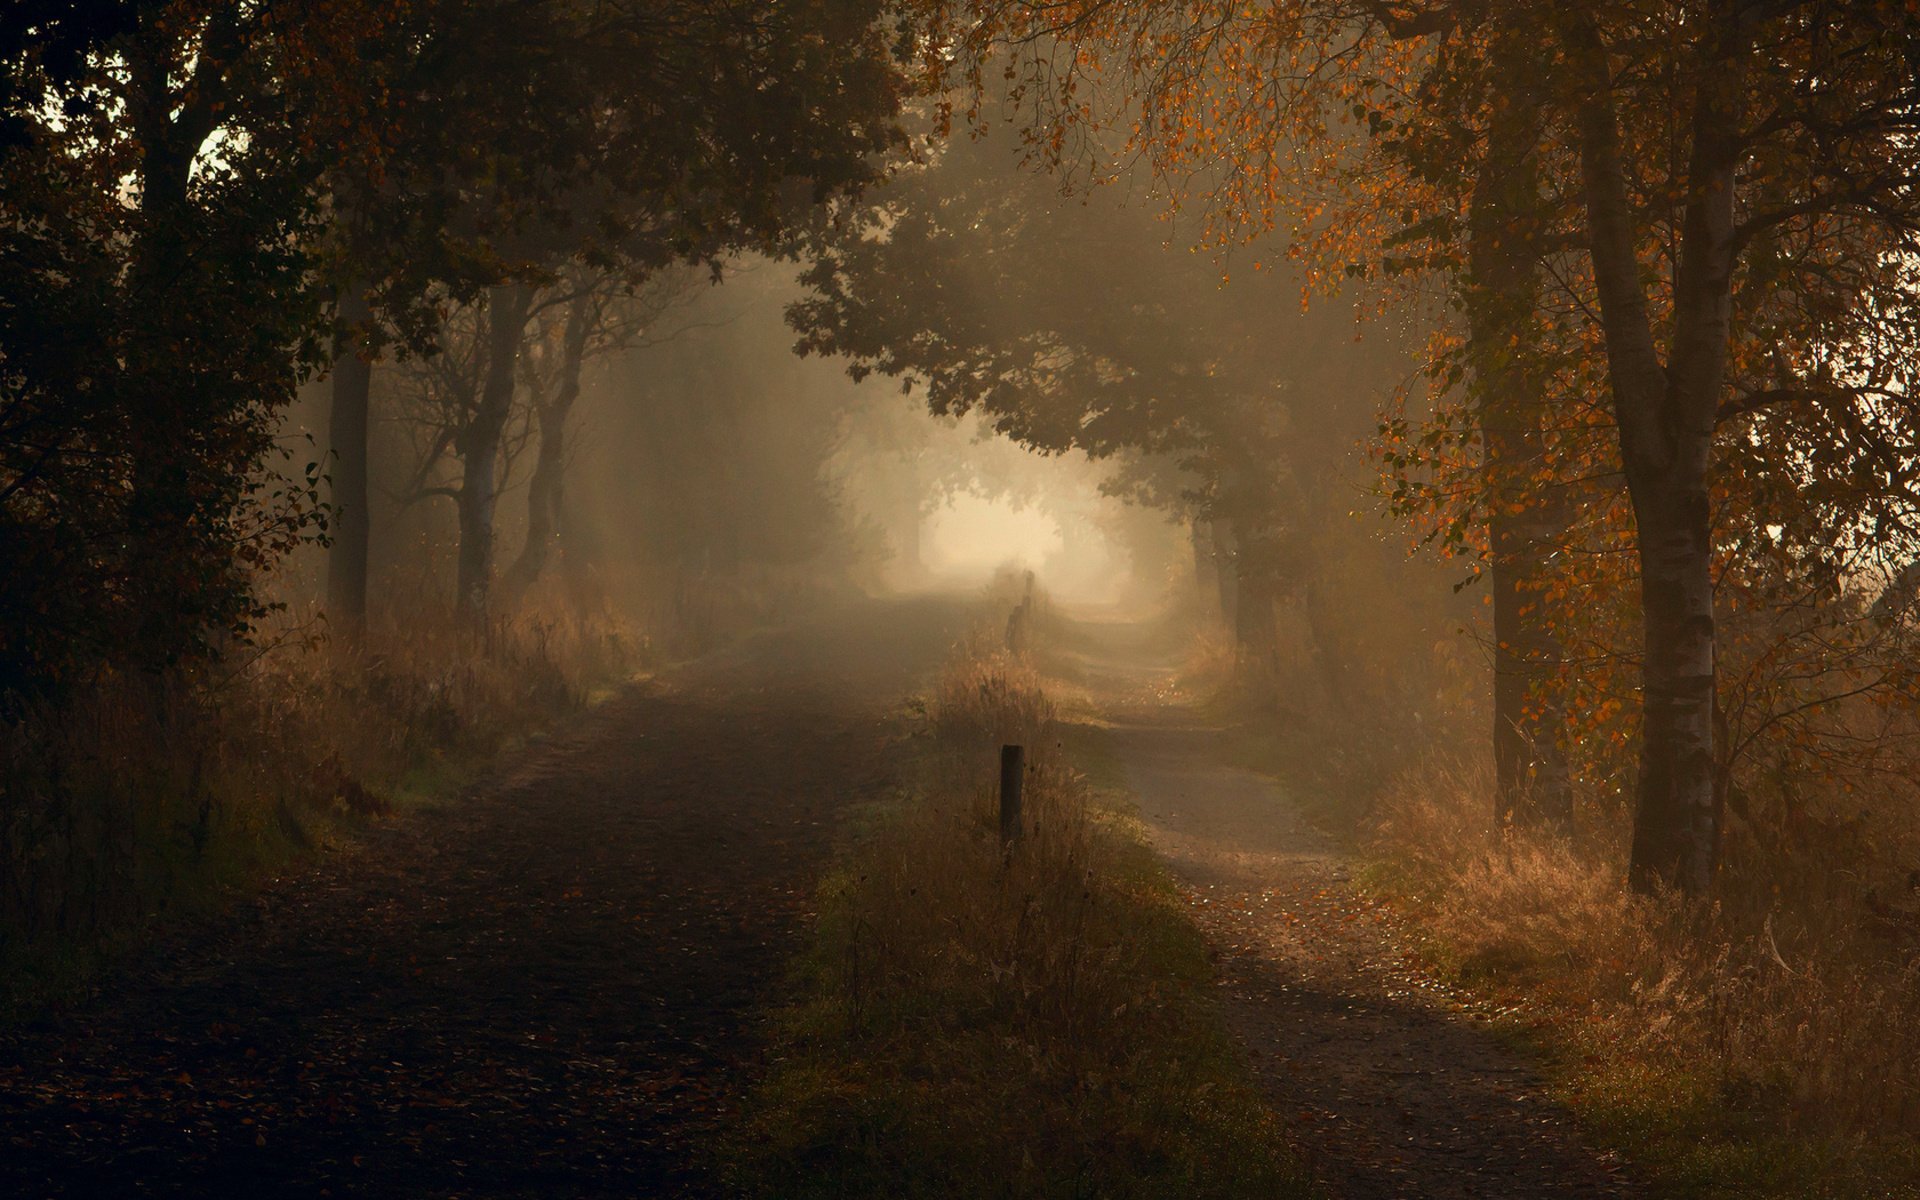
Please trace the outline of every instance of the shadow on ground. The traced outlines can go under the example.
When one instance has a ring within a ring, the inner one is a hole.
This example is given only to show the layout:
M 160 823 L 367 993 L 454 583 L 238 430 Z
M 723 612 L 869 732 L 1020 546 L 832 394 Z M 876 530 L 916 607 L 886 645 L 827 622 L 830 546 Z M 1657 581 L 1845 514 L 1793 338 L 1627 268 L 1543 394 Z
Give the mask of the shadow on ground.
M 1177 685 L 1178 642 L 1162 632 L 1107 621 L 1084 623 L 1065 640 L 1072 668 L 1111 723 L 1108 732 L 1159 854 L 1171 865 L 1215 956 L 1226 1018 L 1308 1165 L 1335 1195 L 1350 1200 L 1468 1200 L 1472 1198 L 1622 1197 L 1636 1194 L 1619 1163 L 1582 1145 L 1569 1115 L 1551 1101 L 1532 1062 L 1464 1009 L 1424 968 L 1402 919 L 1351 884 L 1349 853 L 1309 821 L 1301 804 L 1266 775 L 1228 765 L 1234 732 Z
M 736 1103 L 758 1053 L 751 1015 L 788 957 L 832 848 L 838 814 L 889 785 L 887 712 L 937 664 L 959 630 L 963 608 L 947 599 L 861 604 L 794 630 L 769 634 L 614 699 L 468 800 L 378 828 L 360 851 L 331 857 L 273 886 L 235 912 L 173 935 L 118 972 L 100 997 L 0 1037 L 0 1193 L 9 1196 L 705 1196 L 717 1191 L 701 1147 Z

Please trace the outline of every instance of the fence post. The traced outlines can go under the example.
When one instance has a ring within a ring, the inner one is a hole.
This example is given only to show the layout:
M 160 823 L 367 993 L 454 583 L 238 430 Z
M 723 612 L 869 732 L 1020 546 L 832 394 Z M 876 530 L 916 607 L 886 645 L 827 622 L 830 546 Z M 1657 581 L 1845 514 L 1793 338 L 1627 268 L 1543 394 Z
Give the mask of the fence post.
M 1024 749 L 1022 745 L 1002 745 L 999 802 L 999 826 L 1002 845 L 1009 848 L 1022 838 L 1022 796 L 1024 769 Z

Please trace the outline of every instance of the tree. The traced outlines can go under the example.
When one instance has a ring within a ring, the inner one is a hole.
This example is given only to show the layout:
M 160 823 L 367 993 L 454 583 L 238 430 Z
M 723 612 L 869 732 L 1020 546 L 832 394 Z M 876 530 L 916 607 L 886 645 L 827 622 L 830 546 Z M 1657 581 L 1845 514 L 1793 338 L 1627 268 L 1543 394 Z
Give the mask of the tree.
M 25 695 L 87 676 L 105 663 L 156 671 L 211 654 L 260 616 L 251 575 L 316 529 L 317 490 L 307 482 L 274 491 L 255 484 L 274 453 L 272 417 L 314 361 L 324 317 L 307 252 L 318 219 L 311 188 L 324 156 L 283 101 L 312 83 L 297 47 L 321 31 L 347 41 L 380 24 L 382 6 L 327 0 L 268 6 L 175 2 L 90 6 L 86 13 L 35 4 L 6 24 L 5 153 L 0 168 L 0 292 L 7 315 L 0 355 L 8 365 L 0 396 L 0 550 L 10 562 L 0 604 L 0 690 Z
M 491 288 L 475 303 L 454 307 L 435 336 L 433 352 L 405 359 L 392 371 L 395 417 L 413 435 L 415 463 L 408 483 L 396 497 L 405 505 L 437 497 L 453 501 L 463 558 L 472 553 L 478 539 L 467 536 L 476 512 L 488 511 L 513 474 L 513 467 L 533 438 L 529 408 L 515 403 L 519 384 L 519 357 L 524 328 L 540 314 L 566 304 L 565 296 L 548 297 L 536 304 L 531 288 Z M 510 293 L 505 314 L 498 314 L 494 304 L 502 292 Z M 480 532 L 490 541 L 493 528 L 490 515 Z M 463 565 L 458 579 L 467 580 L 470 568 Z
M 1845 346 L 1822 308 L 1898 308 L 1903 272 L 1890 248 L 1908 236 L 1911 17 L 1899 6 L 1743 3 L 1583 6 L 1544 28 L 1526 6 L 1482 3 L 1347 6 L 1306 1 L 1257 10 L 1206 3 L 1038 6 L 974 3 L 954 26 L 961 71 L 978 84 L 993 46 L 1011 40 L 1032 47 L 1023 75 L 1040 145 L 1056 155 L 1090 114 L 1082 83 L 1104 67 L 1131 104 L 1133 139 L 1176 182 L 1195 164 L 1225 158 L 1238 168 L 1204 198 L 1224 229 L 1267 228 L 1287 209 L 1288 188 L 1305 179 L 1311 202 L 1294 217 L 1326 260 L 1463 279 L 1462 203 L 1500 155 L 1462 155 L 1466 171 L 1396 170 L 1409 128 L 1477 146 L 1490 94 L 1510 111 L 1545 82 L 1542 197 L 1556 200 L 1546 230 L 1570 229 L 1584 255 L 1561 279 L 1571 301 L 1599 312 L 1597 322 L 1565 321 L 1559 359 L 1603 354 L 1610 371 L 1618 454 L 1632 508 L 1644 619 L 1642 761 L 1633 880 L 1643 888 L 1669 881 L 1695 893 L 1708 886 L 1716 843 L 1711 465 L 1720 414 L 1862 394 L 1852 381 L 1814 389 L 1738 377 L 1734 349 L 1751 343 L 1733 305 L 1740 270 L 1760 235 L 1783 224 L 1826 229 L 1795 304 L 1773 310 L 1815 320 L 1791 340 L 1831 359 Z M 1350 153 L 1334 131 L 1345 120 L 1368 130 L 1368 153 Z M 1904 441 L 1886 404 L 1864 420 Z M 1471 352 L 1489 365 L 1502 350 L 1482 332 Z M 1789 471 L 1806 446 L 1780 447 L 1773 471 Z M 1530 44 L 1532 57 L 1514 62 L 1500 47 Z M 1655 322 L 1671 322 L 1663 354 Z
M 465 533 L 475 506 L 466 498 L 476 462 L 492 463 L 488 491 L 496 498 L 514 485 L 517 465 L 534 449 L 532 470 L 523 477 L 528 503 L 527 540 L 501 581 L 509 601 L 517 601 L 545 570 L 552 555 L 564 547 L 568 425 L 581 394 L 584 367 L 590 359 L 650 344 L 674 332 L 658 327 L 665 316 L 711 282 L 703 270 L 688 269 L 661 271 L 634 293 L 619 275 L 576 268 L 530 301 L 519 340 L 508 352 L 497 346 L 491 299 L 455 308 L 435 336 L 435 352 L 403 359 L 387 372 L 392 384 L 385 399 L 413 439 L 414 466 L 396 497 L 405 505 L 439 497 L 452 501 L 461 521 L 463 552 L 475 544 Z M 515 372 L 504 404 L 487 389 L 501 384 L 493 373 L 499 362 L 509 363 Z M 495 447 L 488 455 L 461 452 L 482 437 Z M 497 422 L 498 428 L 475 433 L 483 422 Z
M 637 279 L 672 261 L 710 260 L 740 246 L 767 246 L 806 204 L 867 182 L 898 137 L 893 121 L 902 87 L 894 29 L 875 0 L 763 4 L 732 0 L 684 0 L 640 7 L 582 5 L 568 0 L 493 0 L 484 4 L 434 4 L 382 71 L 400 101 L 392 107 L 402 154 L 384 155 L 373 178 L 343 176 L 339 209 L 351 229 L 399 230 L 398 244 L 373 244 L 353 231 L 340 237 L 348 292 L 375 281 L 397 323 L 436 280 L 463 300 L 484 286 L 498 335 L 475 420 L 456 449 L 467 463 L 458 596 L 468 621 L 485 616 L 492 580 L 493 477 L 519 352 L 512 325 L 571 263 L 622 271 Z M 364 607 L 364 546 L 339 551 L 336 599 L 350 611 Z M 339 461 L 364 462 L 365 448 L 354 414 L 365 395 L 349 367 Z
M 1902 5 L 1784 5 L 1728 0 L 1692 13 L 1662 12 L 1681 41 L 1658 44 L 1633 27 L 1583 12 L 1570 14 L 1562 28 L 1580 156 L 1580 190 L 1626 477 L 1635 512 L 1645 634 L 1643 750 L 1632 868 L 1637 883 L 1670 882 L 1698 895 L 1710 885 L 1719 839 L 1714 740 L 1716 654 L 1711 478 L 1715 433 L 1734 370 L 1736 277 L 1757 236 L 1784 223 L 1829 221 L 1853 254 L 1872 254 L 1880 231 L 1892 236 L 1879 253 L 1895 290 L 1904 290 L 1904 267 L 1892 261 L 1920 229 L 1912 193 L 1920 163 L 1910 133 L 1919 102 L 1910 65 L 1920 48 L 1920 22 Z M 1668 195 L 1680 197 L 1678 218 L 1634 206 L 1622 128 L 1679 107 L 1686 113 L 1686 156 L 1662 165 Z M 1642 263 L 1649 240 L 1671 238 L 1662 298 L 1670 309 L 1659 333 Z M 1641 73 L 1658 64 L 1658 95 Z M 1888 287 L 1881 280 L 1866 280 L 1866 297 Z
M 1566 539 L 1565 498 L 1537 493 L 1536 482 L 1546 456 L 1542 332 L 1537 314 L 1542 301 L 1541 198 L 1538 159 L 1544 128 L 1544 96 L 1526 79 L 1533 47 L 1511 31 L 1496 32 L 1488 52 L 1489 68 L 1510 83 L 1486 98 L 1483 143 L 1467 205 L 1467 261 L 1463 290 L 1468 342 L 1489 493 L 1487 564 L 1493 611 L 1495 805 L 1497 820 L 1543 819 L 1564 831 L 1572 828 L 1573 805 L 1566 749 L 1566 717 L 1551 675 L 1566 658 L 1552 618 L 1545 612 L 1548 558 Z
M 510 601 L 516 600 L 539 579 L 557 550 L 568 567 L 578 567 L 568 552 L 566 489 L 569 423 L 581 394 L 583 366 L 593 358 L 657 344 L 677 332 L 661 323 L 712 281 L 696 269 L 658 271 L 635 291 L 615 275 L 574 272 L 564 283 L 568 298 L 558 319 L 546 321 L 529 337 L 527 351 L 522 357 L 522 375 L 537 431 L 538 455 L 528 483 L 528 517 L 525 543 L 502 581 Z
M 954 27 L 962 73 L 979 90 L 989 58 L 1001 53 L 1036 154 L 1061 168 L 1099 152 L 1104 115 L 1122 109 L 1111 124 L 1129 131 L 1177 209 L 1196 196 L 1202 203 L 1204 241 L 1263 237 L 1292 217 L 1290 251 L 1312 278 L 1369 277 L 1388 283 L 1437 272 L 1449 278 L 1470 330 L 1460 366 L 1474 400 L 1472 434 L 1489 493 L 1479 512 L 1483 525 L 1451 548 L 1474 550 L 1493 599 L 1495 811 L 1500 820 L 1545 820 L 1564 829 L 1572 812 L 1559 681 L 1565 657 L 1547 608 L 1552 562 L 1567 516 L 1565 503 L 1539 503 L 1531 485 L 1544 463 L 1541 335 L 1532 306 L 1551 222 L 1538 211 L 1535 150 L 1544 128 L 1539 88 L 1489 89 L 1485 43 L 1441 44 L 1427 62 L 1408 48 L 1451 20 L 1449 10 L 1415 11 L 1387 5 L 1318 4 L 1308 1 L 1255 10 L 1201 2 L 1052 7 L 989 3 L 965 5 Z M 1447 136 L 1416 143 L 1389 98 L 1398 89 L 1449 105 Z M 1530 62 L 1528 43 L 1517 37 L 1503 52 L 1510 62 Z
M 1212 264 L 1165 254 L 1164 237 L 1149 214 L 1109 202 L 1078 203 L 1027 171 L 1004 143 L 989 138 L 948 142 L 923 165 L 905 169 L 865 205 L 834 215 L 811 248 L 816 265 L 803 276 L 811 295 L 789 311 L 804 352 L 844 355 L 856 379 L 878 370 L 921 388 L 935 414 L 980 412 L 993 430 L 1047 453 L 1081 451 L 1097 458 L 1144 452 L 1177 464 L 1184 482 L 1151 490 L 1152 499 L 1211 523 L 1223 533 L 1237 602 L 1229 606 L 1244 659 L 1262 674 L 1273 669 L 1276 604 L 1290 593 L 1314 587 L 1302 536 L 1340 491 L 1332 476 L 1365 402 L 1365 372 L 1331 348 L 1343 340 L 1336 321 L 1299 316 L 1293 287 L 1275 277 L 1226 293 Z
M 1716 677 L 1730 645 L 1738 648 L 1739 702 L 1693 675 L 1691 700 L 1672 700 L 1674 662 L 1701 662 L 1702 645 L 1676 646 L 1675 591 L 1646 560 L 1654 541 L 1675 545 L 1673 497 L 1637 473 L 1617 398 L 1599 415 L 1585 395 L 1617 393 L 1616 339 L 1594 255 L 1589 156 L 1593 105 L 1633 98 L 1633 116 L 1614 115 L 1616 154 L 1631 155 L 1629 199 L 1635 261 L 1629 273 L 1646 290 L 1644 311 L 1677 337 L 1689 202 L 1735 182 L 1690 183 L 1695 151 L 1671 132 L 1687 128 L 1698 82 L 1685 82 L 1698 47 L 1674 61 L 1671 42 L 1625 50 L 1631 85 L 1622 91 L 1578 70 L 1545 71 L 1501 61 L 1499 46 L 1524 38 L 1519 13 L 1491 9 L 1463 33 L 1468 50 L 1448 56 L 1423 90 L 1428 97 L 1471 94 L 1462 76 L 1510 105 L 1545 91 L 1536 173 L 1549 183 L 1528 222 L 1555 283 L 1529 300 L 1544 331 L 1530 342 L 1474 331 L 1475 354 L 1514 361 L 1508 347 L 1529 346 L 1544 368 L 1534 389 L 1557 447 L 1511 460 L 1531 465 L 1519 491 L 1531 519 L 1562 527 L 1568 490 L 1584 479 L 1623 478 L 1629 505 L 1617 522 L 1638 575 L 1619 572 L 1549 586 L 1562 595 L 1639 589 L 1645 595 L 1640 646 L 1601 647 L 1605 655 L 1630 655 L 1649 681 L 1643 693 L 1657 708 L 1646 728 L 1633 876 L 1642 887 L 1678 881 L 1694 892 L 1706 887 L 1736 764 L 1756 743 L 1724 715 L 1737 707 L 1757 730 L 1825 703 L 1788 679 L 1825 681 L 1814 693 L 1895 696 L 1902 684 L 1859 653 L 1877 639 L 1833 621 L 1808 623 L 1787 612 L 1813 594 L 1830 596 L 1837 612 L 1858 608 L 1834 589 L 1844 578 L 1871 589 L 1872 570 L 1847 550 L 1869 520 L 1885 550 L 1911 546 L 1912 508 L 1887 470 L 1914 441 L 1909 417 L 1879 400 L 1906 355 L 1896 349 L 1910 301 L 1902 270 L 1889 270 L 1888 207 L 1875 219 L 1822 219 L 1806 191 L 1819 177 L 1766 143 L 1790 135 L 1799 83 L 1780 78 L 1759 91 L 1776 113 L 1746 144 L 1759 155 L 1736 189 L 1752 241 L 1746 266 L 1724 279 L 1727 325 L 1719 338 L 1688 335 L 1697 347 L 1720 345 L 1726 366 L 1693 448 L 1706 466 L 1691 486 L 1701 514 L 1689 602 L 1714 625 L 1690 621 L 1694 637 L 1711 637 Z M 1415 130 L 1385 139 L 1399 155 L 1425 138 L 1426 150 L 1407 157 L 1424 180 L 1461 155 L 1453 107 L 1429 103 L 1427 112 L 1395 114 Z M 1692 817 L 1676 819 L 1671 791 L 1676 722 L 1711 738 L 1688 749 Z M 1479 463 L 1499 519 L 1499 455 Z M 1550 611 L 1551 626 L 1568 633 L 1582 622 L 1577 611 Z M 1762 53 L 1797 60 L 1790 31 Z M 1600 515 L 1621 506 L 1589 491 L 1584 505 Z M 1755 668 L 1772 680 L 1759 695 L 1749 685 Z M 1594 550 L 1611 552 L 1603 516 Z M 1838 742 L 1829 740 L 1814 757 L 1832 760 Z M 1835 378 L 1835 360 L 1847 363 L 1852 379 Z M 1444 234 L 1422 233 L 1439 255 Z M 1491 167 L 1481 166 L 1475 187 L 1486 188 Z M 1578 535 L 1553 541 L 1576 549 Z M 1736 621 L 1730 640 L 1717 627 Z M 1792 672 L 1762 666 L 1790 662 Z

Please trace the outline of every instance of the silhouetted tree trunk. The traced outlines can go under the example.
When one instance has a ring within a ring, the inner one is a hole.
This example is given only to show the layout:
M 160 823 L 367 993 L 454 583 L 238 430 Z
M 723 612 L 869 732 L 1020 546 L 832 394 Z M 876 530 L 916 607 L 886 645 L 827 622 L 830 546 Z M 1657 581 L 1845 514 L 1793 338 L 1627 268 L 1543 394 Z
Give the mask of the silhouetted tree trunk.
M 1299 594 L 1302 614 L 1305 618 L 1312 644 L 1310 654 L 1326 695 L 1340 712 L 1351 713 L 1356 710 L 1356 697 L 1349 671 L 1350 661 L 1334 616 L 1334 606 L 1338 602 L 1310 571 L 1300 585 Z
M 198 439 L 217 435 L 202 410 L 193 315 L 178 303 L 180 281 L 190 273 L 193 249 L 188 240 L 198 226 L 189 203 L 191 164 L 199 142 L 213 127 L 203 104 L 175 110 L 175 93 L 170 86 L 164 32 L 157 21 L 142 21 L 138 34 L 126 40 L 128 71 L 133 84 L 127 116 L 137 130 L 142 149 L 137 169 L 139 220 L 132 242 L 128 273 L 134 333 L 124 351 L 123 377 L 132 384 L 124 434 L 130 469 L 122 568 L 127 596 L 134 597 L 124 651 L 148 669 L 171 664 L 181 649 L 181 634 L 202 635 L 199 581 L 226 568 L 208 559 L 208 546 L 192 535 L 199 487 L 213 482 L 198 471 Z M 198 119 L 186 109 L 200 108 Z
M 1273 534 L 1261 528 L 1242 525 L 1239 529 L 1235 558 L 1235 585 L 1236 601 L 1234 626 L 1239 660 L 1243 669 L 1250 669 L 1264 682 L 1278 677 L 1278 646 L 1277 605 L 1281 591 Z
M 528 487 L 528 538 L 519 556 L 506 574 L 502 584 L 510 603 L 516 603 L 540 577 L 556 548 L 564 555 L 566 431 L 572 409 L 580 394 L 580 379 L 586 345 L 593 326 L 594 299 L 583 292 L 570 303 L 564 332 L 560 373 L 553 395 L 538 405 L 539 443 L 535 468 Z
M 1667 883 L 1698 896 L 1710 887 L 1718 846 L 1714 746 L 1715 648 L 1709 482 L 1711 442 L 1729 350 L 1732 311 L 1731 284 L 1737 253 L 1734 196 L 1745 111 L 1745 22 L 1734 10 L 1705 17 L 1718 23 L 1719 51 L 1700 64 L 1673 297 L 1667 362 L 1660 357 L 1642 276 L 1606 50 L 1589 11 L 1574 5 L 1566 11 L 1580 89 L 1579 128 L 1584 202 L 1623 462 L 1636 521 L 1644 622 L 1642 758 L 1629 878 L 1642 891 Z
M 487 370 L 477 411 L 461 433 L 456 445 L 462 459 L 462 482 L 458 499 L 459 534 L 456 603 L 461 619 L 471 627 L 484 623 L 488 612 L 492 571 L 494 520 L 498 495 L 498 473 L 503 436 L 510 413 L 516 378 L 515 368 L 535 289 L 521 282 L 491 287 L 488 300 Z
M 1228 629 L 1238 630 L 1240 600 L 1239 596 L 1236 539 L 1232 522 L 1224 517 L 1210 520 L 1214 581 L 1217 591 L 1220 616 L 1223 623 Z
M 1194 576 L 1195 595 L 1203 619 L 1212 619 L 1216 614 L 1220 597 L 1216 558 L 1211 523 L 1195 516 L 1190 522 L 1189 538 Z
M 334 631 L 347 638 L 355 637 L 364 625 L 367 607 L 370 530 L 368 444 L 372 365 L 361 346 L 357 330 L 371 315 L 364 296 L 357 283 L 341 287 L 338 303 L 340 317 L 351 331 L 338 352 L 332 372 L 329 436 L 332 514 L 328 560 L 328 614 Z
M 1485 159 L 1480 165 L 1469 216 L 1469 275 L 1466 302 L 1479 422 L 1484 434 L 1485 470 L 1494 495 L 1489 521 L 1494 659 L 1493 735 L 1496 821 L 1542 822 L 1570 829 L 1572 796 L 1564 742 L 1565 714 L 1552 678 L 1564 655 L 1544 594 L 1546 560 L 1566 534 L 1566 519 L 1544 467 L 1542 380 L 1536 358 L 1539 259 L 1534 236 L 1539 206 L 1536 154 L 1541 133 L 1541 100 L 1528 81 L 1527 46 L 1507 32 L 1494 47 L 1496 67 L 1514 86 L 1494 98 Z

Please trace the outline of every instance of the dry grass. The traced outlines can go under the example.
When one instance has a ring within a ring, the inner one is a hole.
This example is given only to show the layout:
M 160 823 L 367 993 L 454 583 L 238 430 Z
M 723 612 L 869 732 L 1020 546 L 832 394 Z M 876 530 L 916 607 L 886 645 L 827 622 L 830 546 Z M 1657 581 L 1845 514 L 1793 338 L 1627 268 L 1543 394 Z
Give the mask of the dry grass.
M 919 745 L 926 778 L 911 800 L 879 824 L 823 887 L 818 938 L 800 966 L 799 1001 L 777 1016 L 778 1065 L 759 1091 L 739 1144 L 741 1188 L 769 1196 L 1280 1196 L 1304 1194 L 1264 1109 L 1243 1082 L 1209 999 L 1210 970 L 1200 941 L 1134 826 L 1064 761 L 1057 717 L 1034 668 L 982 636 L 953 660 L 939 682 Z M 999 844 L 993 775 L 998 743 L 1017 740 L 1032 748 L 1023 839 L 1010 855 Z
M 0 729 L 0 962 L 11 968 L 0 1002 L 25 1004 L 85 970 L 100 939 L 129 934 L 156 914 L 201 903 L 364 819 L 377 818 L 419 796 L 445 793 L 506 745 L 586 703 L 590 693 L 631 671 L 643 645 L 605 624 L 531 613 L 467 637 L 444 612 L 377 626 L 351 651 L 326 642 L 317 621 L 288 621 L 264 647 L 241 650 L 213 668 L 161 678 L 112 676 Z
M 649 653 L 645 640 L 608 618 L 582 618 L 563 611 L 532 610 L 494 622 L 477 635 L 462 631 L 450 613 L 421 615 L 372 628 L 357 646 L 323 646 L 262 660 L 261 695 L 295 698 L 294 709 L 312 730 L 311 741 L 327 743 L 350 771 L 388 788 L 401 787 L 420 764 L 454 756 L 487 756 L 555 717 L 584 707 L 594 692 L 628 676 Z
M 1920 963 L 1868 905 L 1828 897 L 1819 905 L 1738 878 L 1725 881 L 1726 902 L 1709 905 L 1636 897 L 1624 888 L 1625 829 L 1596 819 L 1583 843 L 1491 831 L 1487 817 L 1492 779 L 1481 764 L 1441 756 L 1398 776 L 1376 806 L 1374 846 L 1462 982 L 1517 1009 L 1560 1055 L 1568 1099 L 1681 1194 L 1725 1196 L 1905 1195 L 1920 1192 L 1913 1135 L 1920 1132 Z M 1771 905 L 1754 902 L 1756 889 L 1774 897 Z
M 1238 646 L 1232 631 L 1213 621 L 1197 623 L 1189 639 L 1187 650 L 1177 676 L 1179 683 L 1184 687 L 1202 691 L 1216 691 L 1231 687 L 1239 664 Z
M 941 751 L 958 766 L 992 767 L 998 746 L 1005 744 L 1021 744 L 1037 757 L 1045 757 L 1055 741 L 1057 711 L 1031 658 L 1002 648 L 1000 634 L 984 625 L 974 631 L 944 666 L 931 697 L 930 710 Z M 988 778 L 976 769 L 971 784 Z

